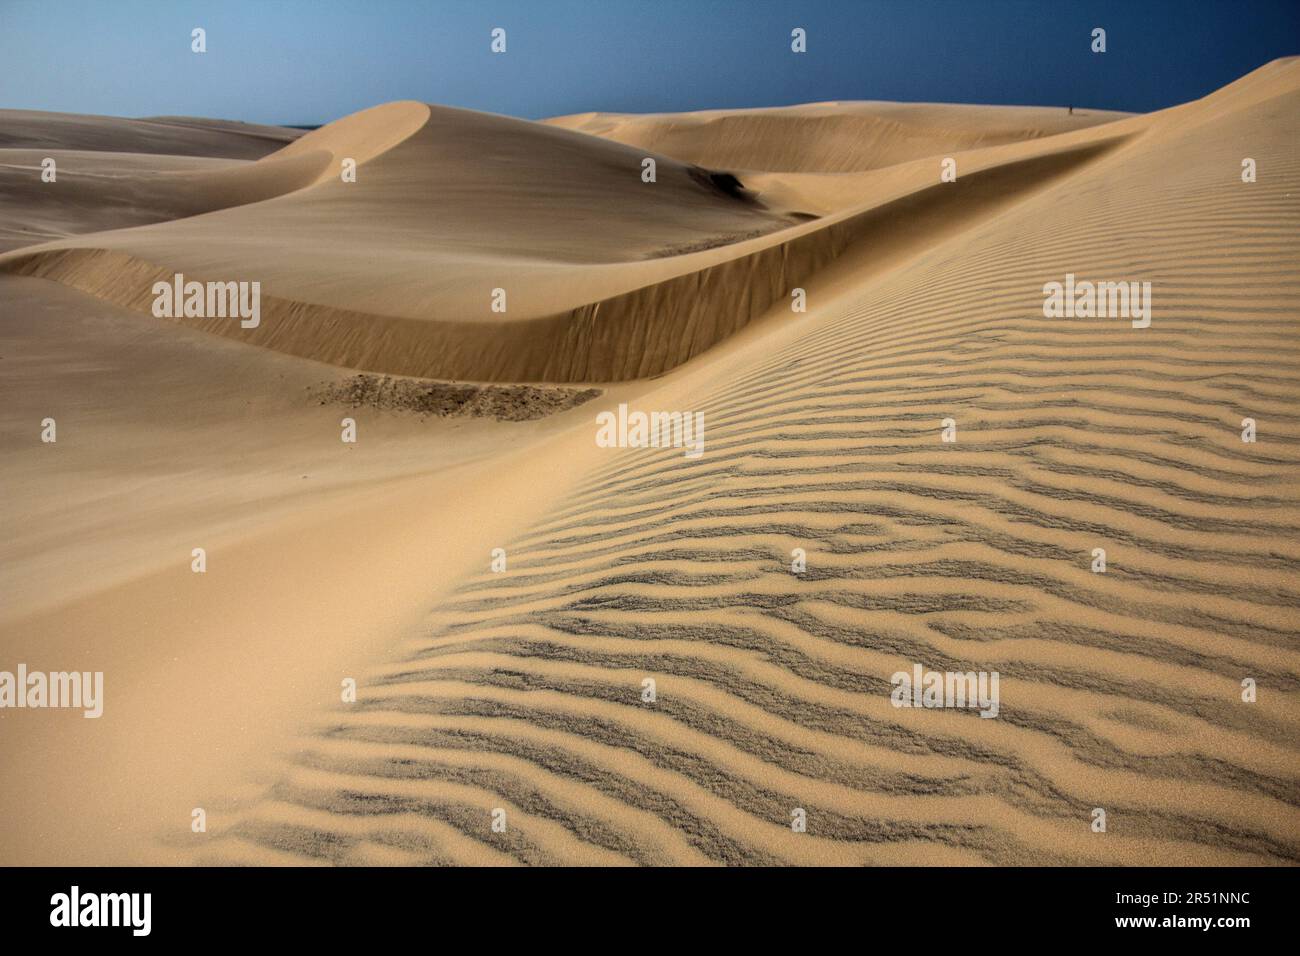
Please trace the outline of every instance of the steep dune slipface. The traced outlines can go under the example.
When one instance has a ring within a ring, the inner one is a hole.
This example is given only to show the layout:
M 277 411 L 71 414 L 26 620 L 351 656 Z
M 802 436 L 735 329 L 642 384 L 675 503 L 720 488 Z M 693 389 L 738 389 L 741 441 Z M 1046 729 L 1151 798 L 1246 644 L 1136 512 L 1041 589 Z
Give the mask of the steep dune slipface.
M 508 542 L 509 571 L 474 575 L 391 662 L 377 667 L 354 705 L 323 715 L 261 803 L 207 839 L 199 858 L 219 862 L 423 862 L 1296 864 L 1300 859 L 1297 725 L 1300 700 L 1300 484 L 1298 325 L 1300 67 L 1276 63 L 1206 100 L 1143 119 L 1140 134 L 1068 175 L 874 274 L 870 247 L 853 249 L 812 285 L 809 314 L 762 326 L 628 399 L 639 408 L 704 412 L 706 452 L 593 448 L 589 423 L 553 451 L 583 461 L 587 474 L 553 510 Z M 912 668 L 1001 673 L 999 715 L 891 706 L 891 674 Z M 1065 278 L 1152 282 L 1151 325 L 1139 329 L 1127 318 L 1044 318 L 1043 284 Z M 1258 163 L 1258 182 L 1241 181 L 1243 156 Z M 1242 679 L 1258 682 L 1258 701 L 1243 702 Z M 1242 442 L 1243 418 L 1257 422 L 1258 441 Z M 791 573 L 794 548 L 806 550 L 807 570 Z M 1107 551 L 1106 572 L 1094 573 L 1095 548 Z M 806 813 L 807 833 L 791 830 L 795 810 Z M 957 429 L 953 443 L 940 440 L 945 418 Z

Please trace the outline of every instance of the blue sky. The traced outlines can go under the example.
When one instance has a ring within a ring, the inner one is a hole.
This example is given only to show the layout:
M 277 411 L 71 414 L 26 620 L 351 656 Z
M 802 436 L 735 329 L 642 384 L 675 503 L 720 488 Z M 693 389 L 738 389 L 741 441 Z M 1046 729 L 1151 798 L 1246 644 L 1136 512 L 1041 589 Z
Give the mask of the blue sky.
M 1199 97 L 1276 57 L 1300 53 L 1300 2 L 1293 0 L 673 0 L 215 0 L 0 0 L 0 107 L 136 116 L 181 114 L 273 123 L 318 124 L 391 99 L 416 99 L 531 118 L 592 110 L 643 112 L 772 105 L 836 99 L 857 99 L 1059 105 L 1149 111 Z M 790 30 L 798 26 L 808 33 L 808 53 L 790 53 Z M 1107 30 L 1107 53 L 1090 52 L 1090 31 L 1099 25 Z M 489 52 L 491 28 L 507 29 L 507 53 Z M 206 28 L 208 53 L 190 52 L 190 30 Z

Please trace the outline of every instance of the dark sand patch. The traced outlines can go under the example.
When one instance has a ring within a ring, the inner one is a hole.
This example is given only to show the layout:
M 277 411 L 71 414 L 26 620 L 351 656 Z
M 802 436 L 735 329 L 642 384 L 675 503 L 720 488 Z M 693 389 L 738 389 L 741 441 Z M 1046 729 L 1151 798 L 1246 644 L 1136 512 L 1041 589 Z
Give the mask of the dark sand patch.
M 505 421 L 525 421 L 539 419 L 580 405 L 600 395 L 602 390 L 594 388 L 581 389 L 556 386 L 483 384 L 426 380 L 367 374 L 358 374 L 342 382 L 324 383 L 313 391 L 321 404 L 336 403 L 356 408 L 363 407 L 409 411 L 424 415 L 433 414 L 442 417 L 485 417 Z

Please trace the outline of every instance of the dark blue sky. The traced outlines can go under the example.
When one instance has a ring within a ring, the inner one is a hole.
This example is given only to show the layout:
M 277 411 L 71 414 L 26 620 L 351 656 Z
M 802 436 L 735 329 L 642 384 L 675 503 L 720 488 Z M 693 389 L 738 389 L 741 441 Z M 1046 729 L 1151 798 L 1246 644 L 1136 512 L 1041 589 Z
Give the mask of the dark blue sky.
M 1300 2 L 1293 0 L 741 0 L 209 0 L 0 0 L 0 107 L 127 115 L 185 114 L 274 123 L 316 124 L 389 100 L 415 99 L 533 118 L 580 111 L 670 111 L 852 99 L 1064 105 L 1147 111 L 1197 98 L 1276 57 L 1300 53 Z M 190 30 L 197 25 L 207 29 L 208 53 L 190 53 Z M 790 53 L 790 30 L 798 25 L 808 32 L 808 53 Z M 1089 34 L 1096 25 L 1107 29 L 1108 53 L 1092 54 Z M 507 53 L 490 53 L 489 30 L 507 29 Z

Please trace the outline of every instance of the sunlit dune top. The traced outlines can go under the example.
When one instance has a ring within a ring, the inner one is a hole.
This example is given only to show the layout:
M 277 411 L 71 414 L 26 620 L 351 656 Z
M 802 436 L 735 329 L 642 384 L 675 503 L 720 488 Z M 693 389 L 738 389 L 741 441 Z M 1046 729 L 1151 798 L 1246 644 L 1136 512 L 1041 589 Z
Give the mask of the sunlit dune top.
M 274 158 L 281 159 L 320 150 L 330 153 L 334 160 L 317 181 L 330 178 L 340 159 L 350 158 L 360 165 L 390 150 L 420 130 L 429 119 L 430 107 L 418 101 L 404 100 L 378 105 L 347 116 L 308 133 L 275 154 Z

